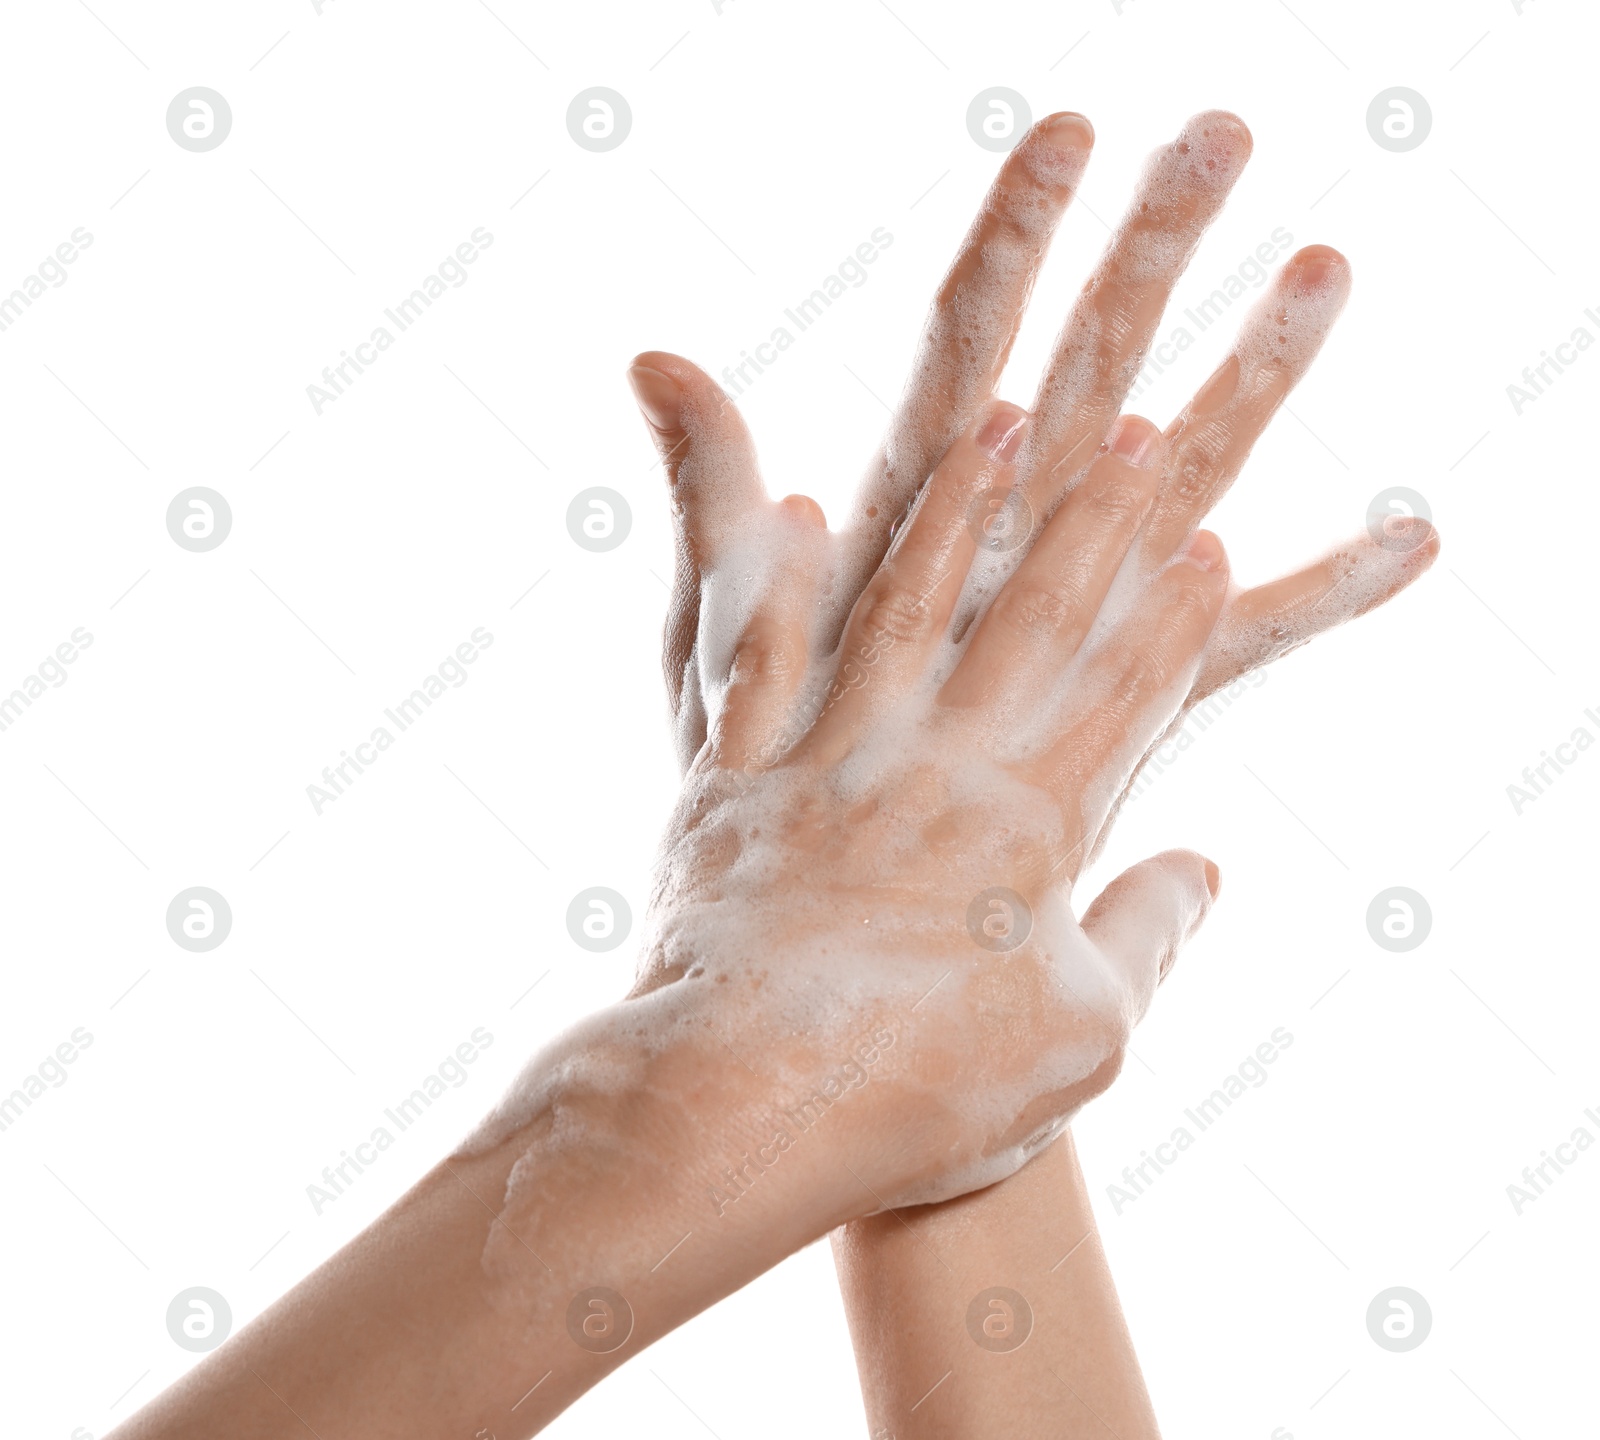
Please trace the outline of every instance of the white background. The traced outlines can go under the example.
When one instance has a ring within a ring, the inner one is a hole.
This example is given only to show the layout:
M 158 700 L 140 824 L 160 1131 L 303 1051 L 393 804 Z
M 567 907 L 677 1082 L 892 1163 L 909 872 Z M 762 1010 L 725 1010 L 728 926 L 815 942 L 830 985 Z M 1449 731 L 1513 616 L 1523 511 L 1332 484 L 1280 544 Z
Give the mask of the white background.
M 81 225 L 94 243 L 0 339 L 5 467 L 0 691 L 9 692 L 79 625 L 94 644 L 0 739 L 6 894 L 0 1092 L 82 1025 L 94 1044 L 3 1134 L 6 1433 L 101 1435 L 194 1362 L 165 1332 L 167 1302 L 191 1284 L 222 1291 L 239 1326 L 378 1214 L 462 1134 L 539 1042 L 627 986 L 631 947 L 591 956 L 568 939 L 565 906 L 584 886 L 609 885 L 642 905 L 652 848 L 675 788 L 656 655 L 671 555 L 660 480 L 622 375 L 637 349 L 673 347 L 720 373 L 880 225 L 894 245 L 745 398 L 774 493 L 805 489 L 838 515 L 898 393 L 924 308 L 998 161 L 965 131 L 971 97 L 994 84 L 1094 119 L 1098 151 L 1039 288 L 1005 388 L 1021 402 L 1144 157 L 1198 108 L 1227 106 L 1253 126 L 1256 155 L 1177 295 L 1194 305 L 1278 227 L 1350 254 L 1356 289 L 1336 334 L 1214 520 L 1243 579 L 1262 580 L 1360 528 L 1369 500 L 1392 484 L 1422 491 L 1445 538 L 1436 570 L 1395 606 L 1280 662 L 1129 808 L 1097 878 L 1169 844 L 1200 847 L 1223 867 L 1224 897 L 1135 1040 L 1139 1059 L 1076 1126 L 1102 1226 L 1159 1412 L 1173 1436 L 1542 1436 L 1590 1433 L 1600 1153 L 1590 1151 L 1519 1217 L 1505 1189 L 1600 1103 L 1591 912 L 1596 751 L 1517 816 L 1505 788 L 1600 705 L 1592 638 L 1594 352 L 1517 416 L 1505 389 L 1600 304 L 1592 274 L 1595 18 L 1573 0 L 1435 2 L 1106 0 L 961 6 L 929 0 L 672 0 L 611 5 L 266 3 L 247 7 L 98 0 L 7 13 L 4 293 Z M 741 1437 L 863 1433 L 827 1246 L 815 1246 L 662 1343 L 581 1402 L 550 1433 Z M 478 1025 L 495 1038 L 468 1078 L 319 1217 L 305 1188 Z M 319 818 L 304 789 L 479 625 L 495 640 L 456 689 Z M 1247 1097 L 1120 1216 L 1104 1189 L 1279 1025 L 1295 1042 Z M 479 225 L 495 242 L 409 333 L 319 418 L 304 390 Z M 570 497 L 596 483 L 628 497 L 633 534 L 607 555 L 579 550 L 563 522 Z M 192 955 L 167 937 L 167 902 L 194 884 L 222 891 L 235 919 L 222 948 Z M 235 521 L 219 550 L 189 554 L 165 532 L 167 502 L 192 484 L 222 491 Z M 1397 956 L 1368 938 L 1366 905 L 1391 884 L 1420 890 L 1434 912 L 1428 941 Z M 568 138 L 566 104 L 592 84 L 626 95 L 634 128 L 620 149 L 594 155 Z M 1427 1342 L 1393 1355 L 1367 1337 L 1367 1302 L 1392 1284 L 1420 1290 L 1434 1311 Z M 1367 103 L 1393 84 L 1421 91 L 1434 112 L 1427 142 L 1397 155 L 1368 136 Z M 204 155 L 168 138 L 166 105 L 193 84 L 227 96 L 233 132 Z M 1163 423 L 1222 354 L 1233 322 L 1213 328 L 1139 402 Z

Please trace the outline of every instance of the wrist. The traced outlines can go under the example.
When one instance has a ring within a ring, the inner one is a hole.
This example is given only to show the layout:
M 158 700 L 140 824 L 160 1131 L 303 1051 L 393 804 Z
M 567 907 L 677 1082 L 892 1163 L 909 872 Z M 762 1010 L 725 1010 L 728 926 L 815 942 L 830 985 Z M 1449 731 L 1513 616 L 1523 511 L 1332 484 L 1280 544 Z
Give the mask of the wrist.
M 533 1308 L 564 1324 L 564 1306 L 585 1290 L 602 1286 L 624 1298 L 635 1330 L 616 1358 L 629 1355 L 853 1215 L 875 1207 L 858 1185 L 848 1206 L 821 1147 L 774 1143 L 788 1091 L 739 1058 L 747 1044 L 704 1011 L 694 1017 L 675 1000 L 655 991 L 600 1012 L 558 1039 L 531 1062 L 495 1109 L 446 1163 L 453 1175 L 483 1197 L 495 1212 L 484 1241 L 482 1264 L 497 1308 L 526 1315 Z

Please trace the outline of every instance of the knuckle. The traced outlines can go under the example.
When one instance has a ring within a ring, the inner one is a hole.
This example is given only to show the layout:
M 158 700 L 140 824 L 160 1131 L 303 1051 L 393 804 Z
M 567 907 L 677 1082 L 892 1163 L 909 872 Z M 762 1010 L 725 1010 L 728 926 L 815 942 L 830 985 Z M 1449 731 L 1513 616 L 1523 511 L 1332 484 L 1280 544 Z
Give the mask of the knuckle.
M 757 621 L 747 629 L 737 644 L 733 658 L 730 677 L 734 683 L 749 684 L 775 683 L 792 678 L 804 664 L 798 637 L 789 628 L 774 623 Z
M 1166 652 L 1146 653 L 1135 658 L 1129 681 L 1144 691 L 1158 693 L 1166 689 L 1176 677 L 1176 669 Z
M 1169 478 L 1167 490 L 1169 498 L 1185 508 L 1190 508 L 1201 503 L 1209 493 L 1212 481 L 1212 466 L 1209 459 L 1190 450 L 1175 466 Z
M 927 598 L 907 588 L 892 585 L 881 588 L 869 595 L 863 608 L 855 646 L 856 650 L 869 650 L 913 641 L 925 633 L 931 624 L 932 609 Z
M 1118 689 L 1120 693 L 1161 691 L 1174 677 L 1175 669 L 1166 647 L 1123 643 L 1116 648 L 1115 671 L 1118 677 Z
M 1142 515 L 1149 497 L 1147 490 L 1137 483 L 1126 480 L 1113 480 L 1097 484 L 1084 492 L 1081 503 L 1088 516 L 1099 526 L 1116 530 L 1129 529 Z
M 994 265 L 997 258 L 992 251 L 997 241 L 1004 257 L 1009 258 L 1020 252 L 1035 260 L 1040 254 L 1039 215 L 1041 209 L 1054 208 L 1042 204 L 1037 186 L 1017 186 L 1006 191 L 991 211 L 988 239 L 982 258 L 983 263 Z
M 1196 426 L 1185 433 L 1168 468 L 1167 493 L 1187 502 L 1196 503 L 1206 498 L 1229 467 L 1233 438 L 1233 427 L 1222 421 L 1212 421 Z
M 1050 585 L 1014 577 L 995 598 L 991 608 L 998 623 L 1009 630 L 1024 633 L 1055 630 L 1063 626 L 1075 611 L 1081 597 L 1075 586 L 1065 580 Z
M 1170 610 L 1172 628 L 1182 631 L 1213 618 L 1219 609 L 1225 592 L 1226 572 L 1195 572 L 1189 567 L 1184 568 L 1190 571 L 1172 599 Z

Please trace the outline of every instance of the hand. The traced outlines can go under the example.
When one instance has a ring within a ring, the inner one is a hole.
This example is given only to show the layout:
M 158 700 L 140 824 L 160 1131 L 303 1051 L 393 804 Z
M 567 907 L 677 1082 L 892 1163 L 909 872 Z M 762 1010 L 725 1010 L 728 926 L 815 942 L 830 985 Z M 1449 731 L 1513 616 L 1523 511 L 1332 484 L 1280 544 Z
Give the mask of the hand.
M 985 410 L 935 469 L 877 571 L 853 605 L 836 651 L 825 606 L 829 539 L 814 505 L 793 500 L 766 512 L 755 552 L 773 560 L 758 589 L 718 599 L 739 626 L 714 638 L 731 656 L 707 741 L 692 765 L 658 873 L 638 994 L 680 1006 L 762 1079 L 748 1123 L 783 1130 L 862 1034 L 891 1037 L 831 1128 L 837 1186 L 822 1203 L 836 1221 L 881 1205 L 940 1199 L 1003 1178 L 1058 1132 L 1071 1112 L 1109 1083 L 1174 947 L 1093 942 L 1071 917 L 1070 887 L 1135 766 L 1188 694 L 1228 589 L 1221 545 L 1205 531 L 1155 562 L 1128 552 L 1157 496 L 1167 447 L 1147 422 L 1121 421 L 1009 579 L 995 580 L 991 497 L 1009 493 L 1032 430 L 1021 411 L 999 403 Z M 1173 854 L 1147 864 L 1177 882 L 1175 928 L 1184 934 L 1207 907 L 1214 873 L 1195 855 Z M 954 639 L 951 620 L 965 611 L 976 618 Z M 771 1101 L 786 1091 L 794 1099 L 774 1118 Z M 1114 588 L 1118 619 L 1104 615 Z
M 362 1235 L 118 1430 L 125 1440 L 181 1440 L 211 1434 L 528 1435 L 629 1355 L 835 1226 L 886 1207 L 955 1195 L 1009 1175 L 1113 1076 L 1169 956 L 1120 933 L 1092 942 L 1067 908 L 1071 882 L 1131 768 L 1189 690 L 1227 589 L 1221 546 L 1203 531 L 1171 562 L 1123 562 L 1155 493 L 1162 447 L 1150 426 L 1124 421 L 1012 577 L 986 605 L 979 560 L 986 495 L 1010 487 L 1026 429 L 1016 408 L 995 404 L 950 448 L 851 613 L 837 653 L 819 650 L 813 559 L 826 537 L 813 506 L 777 506 L 760 546 L 779 561 L 747 597 L 715 726 L 686 782 L 658 871 L 639 982 L 631 995 L 550 1042 L 473 1135 Z M 1048 573 L 1079 575 L 1082 592 L 1023 637 L 1011 624 Z M 1203 861 L 1180 853 L 1147 864 L 1186 877 L 1183 931 L 1208 903 Z M 1096 625 L 1114 586 L 1122 598 L 1116 623 Z M 949 626 L 963 603 L 977 616 L 958 641 Z
M 818 546 L 833 556 L 840 577 L 821 604 L 836 627 L 887 547 L 889 528 L 937 459 L 992 398 L 1055 225 L 1071 200 L 1093 143 L 1084 117 L 1062 113 L 1036 124 L 1007 158 L 935 299 L 902 400 L 842 532 Z M 1034 399 L 1034 429 L 1018 460 L 1017 481 L 1033 516 L 1042 518 L 1071 489 L 1119 412 L 1176 282 L 1248 159 L 1252 139 L 1236 116 L 1207 111 L 1154 156 L 1116 233 L 1068 319 Z M 734 560 L 746 561 L 753 522 L 768 511 L 751 438 L 734 405 L 708 376 L 681 357 L 650 351 L 637 357 L 630 377 L 664 464 L 676 523 L 677 564 L 664 641 L 664 664 L 681 765 L 686 769 L 704 740 L 728 674 L 727 618 L 718 612 L 728 589 L 715 583 Z M 1230 486 L 1272 415 L 1309 368 L 1348 294 L 1349 269 L 1337 252 L 1315 245 L 1295 254 L 1245 323 L 1234 349 L 1167 429 L 1162 489 L 1140 545 L 1152 563 L 1172 554 Z M 1382 543 L 1363 533 L 1305 568 L 1230 597 L 1187 702 L 1190 706 L 1257 667 L 1389 599 L 1424 571 L 1437 553 L 1437 538 L 1425 521 L 1395 522 Z
M 1074 1155 L 1065 1140 L 1012 1180 L 957 1200 L 857 1221 L 833 1233 L 871 1424 L 931 1436 L 1044 1424 L 1053 1434 L 1104 1433 L 1109 1414 L 1119 1435 L 1156 1435 L 1157 1428 L 1105 1261 Z M 837 551 L 868 554 L 882 540 L 882 518 L 944 432 L 990 398 L 1048 237 L 1086 155 L 1087 123 L 1062 115 L 1033 130 L 1006 164 L 936 302 L 906 394 Z M 748 434 L 715 385 L 683 359 L 647 353 L 631 375 L 672 483 L 679 541 L 677 579 L 666 631 L 666 670 L 683 764 L 691 761 L 720 705 L 727 655 L 714 643 L 728 595 L 713 580 L 764 501 Z M 1035 405 L 1042 421 L 1022 453 L 1031 494 L 1053 494 L 1052 470 L 1075 472 L 1075 435 L 1093 439 L 1120 404 L 1172 286 L 1239 166 L 1175 177 L 1185 137 L 1153 163 L 1140 194 L 1068 323 Z M 1348 286 L 1341 257 L 1321 248 L 1299 253 L 1247 325 L 1234 352 L 1167 431 L 1165 492 L 1147 513 L 1140 555 L 1150 561 L 1171 550 L 1231 483 L 1260 432 L 1311 360 Z M 1185 704 L 1191 707 L 1253 668 L 1391 597 L 1430 565 L 1438 542 L 1424 522 L 1407 522 L 1337 549 L 1313 566 L 1231 598 Z M 1082 919 L 1095 944 L 1162 972 L 1215 896 L 1216 870 L 1206 865 L 1202 898 L 1194 857 L 1158 856 L 1115 881 Z M 971 1295 L 986 1282 L 1040 1274 L 1027 1295 L 1043 1328 L 1034 1345 L 999 1369 L 973 1365 L 965 1326 Z M 1071 570 L 1022 610 L 1048 621 L 1081 585 Z M 1184 135 L 1232 134 L 1247 152 L 1248 135 L 1230 116 L 1193 120 Z M 962 1375 L 930 1406 L 928 1387 L 957 1367 Z M 837 579 L 822 612 L 855 597 Z M 1045 150 L 1055 155 L 1055 184 L 1036 158 Z M 962 1256 L 959 1276 L 938 1255 Z

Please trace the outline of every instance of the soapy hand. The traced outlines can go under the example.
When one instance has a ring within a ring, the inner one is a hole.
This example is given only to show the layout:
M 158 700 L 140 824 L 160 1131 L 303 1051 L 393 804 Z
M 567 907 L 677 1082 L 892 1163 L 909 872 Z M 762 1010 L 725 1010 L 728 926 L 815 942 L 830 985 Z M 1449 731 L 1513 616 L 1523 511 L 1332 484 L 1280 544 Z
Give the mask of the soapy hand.
M 720 388 L 686 360 L 656 351 L 639 356 L 629 376 L 663 460 L 676 516 L 677 574 L 665 635 L 665 667 L 681 762 L 691 771 L 657 896 L 658 927 L 641 986 L 690 973 L 727 937 L 696 918 L 736 909 L 750 917 L 743 953 L 812 951 L 841 960 L 868 1007 L 915 1016 L 935 1075 L 910 1070 L 929 1095 L 983 1047 L 985 1016 L 1006 1016 L 966 1114 L 926 1123 L 954 1167 L 906 1181 L 918 1200 L 997 1177 L 1058 1132 L 1064 1117 L 1111 1079 L 1131 1024 L 1216 891 L 1215 867 L 1180 851 L 1145 862 L 1114 882 L 1076 925 L 1067 904 L 1071 881 L 1096 853 L 1143 757 L 1207 694 L 1402 590 L 1432 563 L 1438 540 L 1425 521 L 1396 521 L 1267 586 L 1228 593 L 1217 541 L 1194 528 L 1229 487 L 1271 417 L 1313 361 L 1349 292 L 1349 269 L 1336 251 L 1311 246 L 1291 258 L 1244 323 L 1233 350 L 1163 433 L 1120 410 L 1175 284 L 1250 155 L 1251 137 L 1236 116 L 1206 112 L 1152 157 L 1125 217 L 1064 326 L 1029 415 L 993 397 L 1052 232 L 1087 162 L 1093 131 L 1080 115 L 1054 115 L 1033 128 L 1005 162 L 935 301 L 903 399 L 844 528 L 831 533 L 808 498 L 766 499 L 748 430 Z M 766 1001 L 797 1035 L 841 1003 L 804 962 L 784 960 L 759 971 Z M 784 878 L 803 875 L 817 899 L 786 910 Z
M 680 555 L 667 633 L 667 673 L 687 783 L 666 835 L 634 993 L 549 1042 L 479 1128 L 373 1225 L 118 1430 L 128 1440 L 184 1440 L 193 1435 L 530 1435 L 617 1364 L 831 1228 L 878 1210 L 958 1195 L 1011 1174 L 1116 1074 L 1131 1028 L 1217 889 L 1215 867 L 1185 851 L 1136 864 L 1074 920 L 1070 894 L 1144 754 L 1199 696 L 1394 593 L 1427 567 L 1436 544 L 1425 522 L 1398 523 L 1274 584 L 1230 595 L 1220 543 L 1197 527 L 1316 352 L 1349 284 L 1342 258 L 1319 247 L 1295 255 L 1245 325 L 1236 348 L 1165 433 L 1119 411 L 1174 283 L 1247 158 L 1250 136 L 1233 116 L 1202 114 L 1152 160 L 1129 212 L 1068 320 L 1029 415 L 993 395 L 1054 224 L 1074 192 L 1093 138 L 1081 116 L 1052 116 L 1008 157 L 936 301 L 903 402 L 846 527 L 833 535 L 810 500 L 767 501 L 744 425 L 715 384 L 683 359 L 644 355 L 632 376 L 673 488 Z
M 1051 237 L 1088 160 L 1094 134 L 1083 116 L 1059 113 L 1036 124 L 1005 160 L 935 300 L 901 402 L 844 527 L 826 543 L 839 575 L 824 603 L 836 628 L 887 547 L 890 527 L 925 474 L 992 399 Z M 1121 410 L 1176 283 L 1249 158 L 1252 138 L 1237 116 L 1207 111 L 1152 157 L 1120 225 L 1063 327 L 1033 402 L 1033 423 L 1016 464 L 1012 523 L 1045 517 L 1073 489 Z M 677 566 L 664 643 L 665 669 L 681 764 L 690 765 L 716 716 L 731 659 L 721 580 L 731 565 L 755 565 L 745 537 L 768 508 L 751 438 L 736 409 L 710 378 L 681 357 L 653 351 L 639 356 L 630 376 L 668 477 L 677 529 Z M 1336 251 L 1313 245 L 1293 255 L 1243 324 L 1234 349 L 1167 428 L 1160 491 L 1146 518 L 1140 551 L 1149 563 L 1172 556 L 1231 485 L 1268 422 L 1311 365 L 1349 290 L 1349 267 Z M 1380 537 L 1362 532 L 1307 567 L 1229 597 L 1186 702 L 1190 707 L 1254 668 L 1387 600 L 1428 568 L 1438 541 L 1424 520 L 1391 520 Z
M 772 1094 L 807 1100 L 817 1075 L 860 1034 L 893 1037 L 834 1133 L 866 1206 L 935 1200 L 1004 1178 L 1058 1133 L 1072 1111 L 1107 1085 L 1173 951 L 1090 939 L 1072 917 L 1070 887 L 1134 768 L 1188 695 L 1228 589 L 1221 545 L 1204 531 L 1157 559 L 1129 550 L 1157 497 L 1167 446 L 1146 421 L 1122 420 L 1009 577 L 994 578 L 1007 553 L 1018 458 L 1033 430 L 1016 407 L 992 404 L 951 447 L 919 494 L 834 644 L 831 587 L 841 579 L 817 508 L 799 499 L 765 510 L 735 559 L 707 580 L 717 611 L 739 618 L 722 643 L 730 657 L 707 739 L 689 772 L 658 871 L 638 995 L 674 999 L 759 1069 Z M 1171 931 L 1185 936 L 1208 908 L 1216 872 L 1197 856 L 1177 851 L 1147 863 Z

